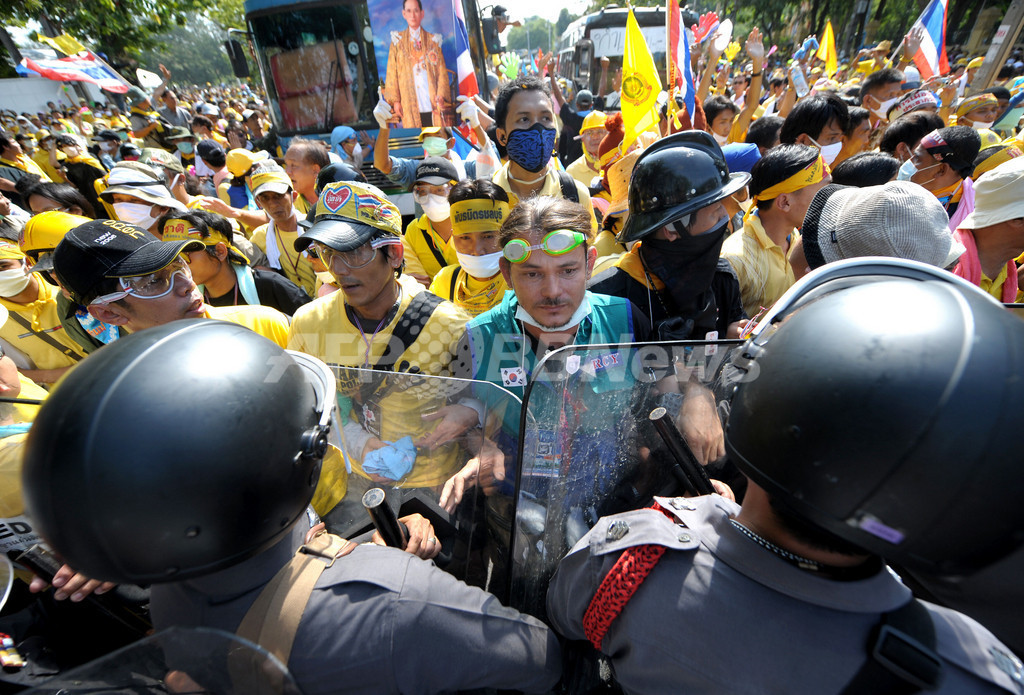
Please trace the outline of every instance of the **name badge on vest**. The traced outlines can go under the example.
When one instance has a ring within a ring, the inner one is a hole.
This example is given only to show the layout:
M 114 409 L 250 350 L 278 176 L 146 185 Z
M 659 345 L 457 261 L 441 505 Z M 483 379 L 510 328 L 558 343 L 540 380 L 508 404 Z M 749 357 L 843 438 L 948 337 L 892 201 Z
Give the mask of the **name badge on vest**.
M 505 387 L 521 387 L 526 385 L 527 378 L 523 367 L 515 367 L 513 368 L 501 368 L 502 382 Z
M 705 345 L 705 356 L 711 356 L 717 353 L 718 345 Z M 711 331 L 706 334 L 705 339 L 707 341 L 716 341 L 719 339 L 719 335 L 718 331 Z
M 363 404 L 361 409 L 364 428 L 374 436 L 381 437 L 381 410 L 378 403 L 371 401 Z

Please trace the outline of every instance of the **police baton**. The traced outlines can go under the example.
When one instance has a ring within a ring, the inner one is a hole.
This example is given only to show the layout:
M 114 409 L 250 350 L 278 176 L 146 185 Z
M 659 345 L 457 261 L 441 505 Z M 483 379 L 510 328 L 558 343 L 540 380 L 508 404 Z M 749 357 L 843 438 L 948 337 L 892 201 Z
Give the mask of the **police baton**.
M 658 407 L 651 411 L 649 418 L 665 443 L 668 450 L 675 460 L 675 464 L 670 471 L 681 486 L 692 494 L 699 495 L 713 494 L 715 490 L 704 468 L 698 461 L 687 443 L 672 421 L 671 417 L 665 407 Z

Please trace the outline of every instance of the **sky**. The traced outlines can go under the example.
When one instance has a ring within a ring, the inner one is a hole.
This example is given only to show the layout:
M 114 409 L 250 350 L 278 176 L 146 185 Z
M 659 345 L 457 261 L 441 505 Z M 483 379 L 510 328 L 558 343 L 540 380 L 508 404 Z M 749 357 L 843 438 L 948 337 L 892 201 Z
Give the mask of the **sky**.
M 517 0 L 513 2 L 505 2 L 497 0 L 495 4 L 502 4 L 508 9 L 510 16 L 514 18 L 523 19 L 535 16 L 539 16 L 552 22 L 556 21 L 562 8 L 567 8 L 573 15 L 581 15 L 589 4 L 588 0 L 557 0 L 553 2 L 549 0 Z

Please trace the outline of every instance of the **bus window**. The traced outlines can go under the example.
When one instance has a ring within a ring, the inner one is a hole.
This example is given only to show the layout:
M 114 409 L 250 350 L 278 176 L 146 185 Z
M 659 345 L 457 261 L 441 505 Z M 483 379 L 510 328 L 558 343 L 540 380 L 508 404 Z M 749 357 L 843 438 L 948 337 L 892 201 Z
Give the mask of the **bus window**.
M 306 9 L 293 9 L 250 16 L 249 21 L 254 45 L 266 83 L 268 98 L 282 134 L 309 132 L 329 132 L 337 125 L 373 124 L 372 109 L 376 102 L 377 70 L 370 32 L 362 30 L 369 24 L 364 4 L 336 5 Z

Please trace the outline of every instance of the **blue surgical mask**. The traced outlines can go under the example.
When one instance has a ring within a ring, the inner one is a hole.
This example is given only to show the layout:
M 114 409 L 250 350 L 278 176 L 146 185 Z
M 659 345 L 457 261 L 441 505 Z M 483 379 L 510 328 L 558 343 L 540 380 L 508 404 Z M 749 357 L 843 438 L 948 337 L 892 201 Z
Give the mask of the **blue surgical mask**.
M 194 147 L 192 142 L 185 142 L 183 143 L 177 143 L 176 146 L 179 152 L 186 154 L 192 154 Z
M 530 128 L 511 131 L 508 135 L 506 150 L 510 160 L 529 172 L 536 173 L 544 169 L 550 160 L 554 147 L 556 135 L 556 130 L 545 126 L 540 123 L 535 123 Z

